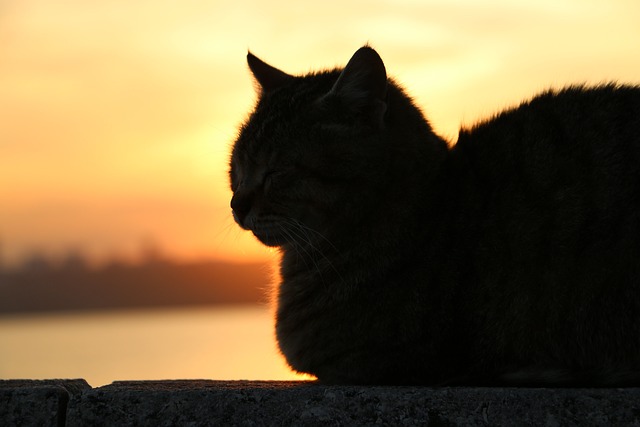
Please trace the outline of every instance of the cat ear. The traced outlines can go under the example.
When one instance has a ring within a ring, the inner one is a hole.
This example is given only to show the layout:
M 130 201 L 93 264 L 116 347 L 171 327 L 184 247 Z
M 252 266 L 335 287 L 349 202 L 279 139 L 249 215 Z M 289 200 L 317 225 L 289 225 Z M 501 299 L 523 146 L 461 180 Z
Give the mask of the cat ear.
M 383 61 L 375 50 L 368 46 L 365 46 L 356 51 L 340 75 L 329 94 L 337 96 L 345 101 L 347 106 L 365 114 L 378 126 L 382 126 L 386 109 L 387 79 L 386 71 Z
M 247 53 L 247 59 L 248 65 L 253 75 L 260 87 L 264 91 L 270 91 L 284 84 L 294 77 L 276 68 L 271 66 L 258 58 L 250 52 Z

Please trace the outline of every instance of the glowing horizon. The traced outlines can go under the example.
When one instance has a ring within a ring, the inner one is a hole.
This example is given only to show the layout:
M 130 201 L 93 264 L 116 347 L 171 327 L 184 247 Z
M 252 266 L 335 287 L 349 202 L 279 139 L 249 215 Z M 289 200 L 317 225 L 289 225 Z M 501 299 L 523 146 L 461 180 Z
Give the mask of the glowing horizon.
M 3 3 L 0 19 L 0 262 L 12 263 L 35 248 L 56 255 L 78 247 L 98 259 L 137 253 L 141 240 L 152 239 L 169 255 L 181 258 L 198 257 L 253 261 L 269 258 L 270 252 L 233 224 L 228 208 L 227 157 L 237 128 L 252 107 L 256 95 L 244 62 L 247 48 L 271 64 L 293 74 L 345 64 L 356 49 L 367 41 L 381 53 L 389 73 L 405 86 L 440 134 L 454 141 L 460 124 L 469 124 L 548 87 L 581 82 L 596 83 L 613 80 L 635 83 L 640 81 L 640 2 L 620 0 L 605 3 L 592 0 L 516 2 L 497 0 L 480 5 L 468 0 L 419 2 L 409 1 L 341 2 L 338 9 L 328 4 L 294 4 L 281 0 L 265 3 L 251 1 L 165 4 L 154 2 L 71 2 L 56 4 L 42 0 L 13 1 Z

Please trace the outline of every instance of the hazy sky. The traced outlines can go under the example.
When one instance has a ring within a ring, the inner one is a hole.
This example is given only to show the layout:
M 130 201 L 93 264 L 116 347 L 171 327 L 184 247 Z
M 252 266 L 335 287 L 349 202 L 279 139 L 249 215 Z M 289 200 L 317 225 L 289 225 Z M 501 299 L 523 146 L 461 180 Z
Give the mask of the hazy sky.
M 239 260 L 266 256 L 267 252 L 233 224 L 228 203 L 230 196 L 226 175 L 228 155 L 238 124 L 247 116 L 256 96 L 244 61 L 247 49 L 274 65 L 292 73 L 345 64 L 357 48 L 367 41 L 381 53 L 389 74 L 395 76 L 417 100 L 438 132 L 454 141 L 460 124 L 468 124 L 549 86 L 615 80 L 640 84 L 640 3 L 636 0 L 575 0 L 491 1 L 449 0 L 304 2 L 282 1 L 90 1 L 6 0 L 0 3 L 0 257 L 11 262 L 36 247 L 57 255 L 78 247 L 99 258 L 135 253 L 142 240 L 155 239 L 167 254 L 183 257 L 218 257 Z

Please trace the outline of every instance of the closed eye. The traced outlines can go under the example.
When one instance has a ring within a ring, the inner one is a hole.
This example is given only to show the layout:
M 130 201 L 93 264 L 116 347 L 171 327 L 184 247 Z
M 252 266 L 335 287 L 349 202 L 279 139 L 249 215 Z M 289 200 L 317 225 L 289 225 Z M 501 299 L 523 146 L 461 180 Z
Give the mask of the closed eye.
M 263 185 L 265 190 L 269 190 L 269 188 L 275 184 L 281 183 L 287 177 L 292 175 L 289 169 L 276 169 L 267 171 L 263 178 Z
M 264 176 L 263 181 L 264 188 L 267 190 L 272 186 L 274 179 L 276 179 L 283 174 L 279 171 L 275 170 L 270 170 L 272 171 L 267 171 Z

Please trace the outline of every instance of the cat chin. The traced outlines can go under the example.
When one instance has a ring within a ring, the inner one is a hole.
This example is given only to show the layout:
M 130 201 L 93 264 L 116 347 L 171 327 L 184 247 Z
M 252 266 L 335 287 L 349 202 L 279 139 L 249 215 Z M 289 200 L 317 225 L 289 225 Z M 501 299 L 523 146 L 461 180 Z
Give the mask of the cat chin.
M 251 231 L 259 241 L 266 246 L 271 247 L 281 247 L 289 241 L 284 237 L 271 234 L 267 235 L 263 235 L 259 233 L 254 230 Z

